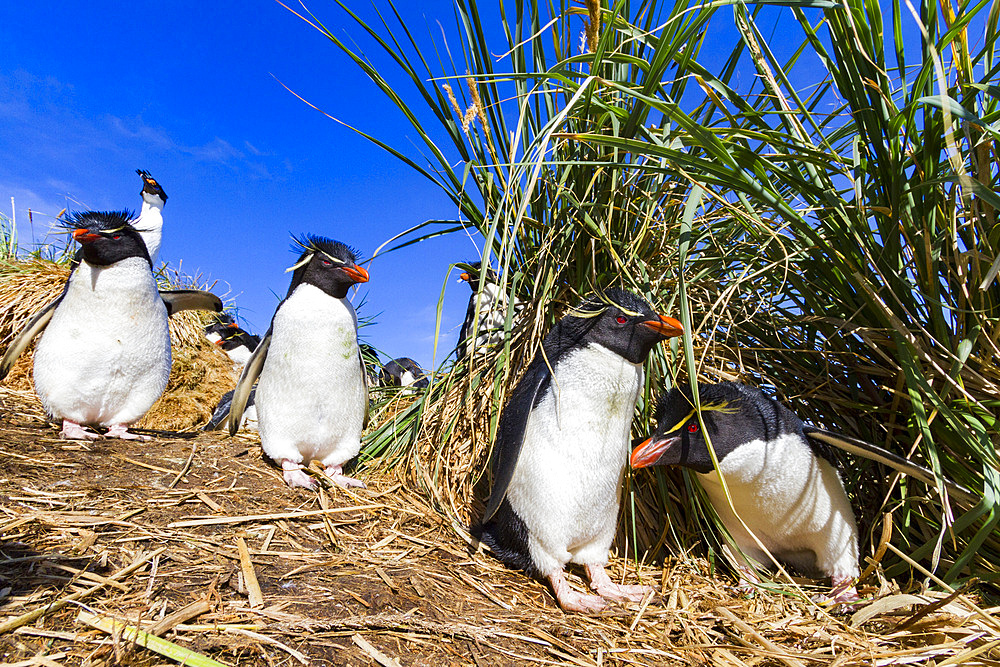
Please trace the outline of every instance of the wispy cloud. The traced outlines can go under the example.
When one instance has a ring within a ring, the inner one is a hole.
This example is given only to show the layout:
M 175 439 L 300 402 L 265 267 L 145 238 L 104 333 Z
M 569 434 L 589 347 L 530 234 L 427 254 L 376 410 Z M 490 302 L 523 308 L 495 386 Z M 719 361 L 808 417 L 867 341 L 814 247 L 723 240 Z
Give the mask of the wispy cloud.
M 139 147 L 144 155 L 183 156 L 201 164 L 223 166 L 248 179 L 271 180 L 274 173 L 285 174 L 288 170 L 279 156 L 259 148 L 246 139 L 214 136 L 201 142 L 186 141 L 173 129 L 151 123 L 141 116 L 124 116 L 110 112 L 92 116 L 81 112 L 74 87 L 51 77 L 40 77 L 22 70 L 0 75 L 0 151 L 8 155 L 29 158 L 35 162 L 93 164 L 96 156 L 116 155 L 122 158 L 134 155 Z M 6 175 L 0 167 L 0 179 Z M 8 179 L 13 173 L 6 169 Z

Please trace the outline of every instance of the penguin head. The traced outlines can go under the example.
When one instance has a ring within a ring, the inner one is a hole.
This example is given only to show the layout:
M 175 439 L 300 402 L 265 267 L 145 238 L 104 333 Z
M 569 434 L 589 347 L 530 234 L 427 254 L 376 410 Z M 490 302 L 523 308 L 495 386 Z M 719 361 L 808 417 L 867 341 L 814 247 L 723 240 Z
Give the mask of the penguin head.
M 484 274 L 482 270 L 482 263 L 479 261 L 463 265 L 459 263 L 459 266 L 463 266 L 467 269 L 460 275 L 460 279 L 468 283 L 473 292 L 478 292 L 480 288 L 480 281 L 484 280 L 486 284 L 496 284 L 498 281 L 498 275 L 493 269 L 488 267 Z
M 163 205 L 167 199 L 167 196 L 162 188 L 154 178 L 145 170 L 137 169 L 136 172 L 143 179 L 143 185 L 140 194 L 147 203 Z
M 618 288 L 610 288 L 595 296 L 590 298 L 563 318 L 559 324 L 559 344 L 567 347 L 596 343 L 634 363 L 643 363 L 654 346 L 666 338 L 683 335 L 683 329 L 680 322 L 672 318 L 658 315 L 644 299 L 628 291 Z
M 141 257 L 151 264 L 148 252 L 141 236 L 132 224 L 135 218 L 130 211 L 101 212 L 90 211 L 68 215 L 62 225 L 72 232 L 74 240 L 81 244 L 82 259 L 93 266 L 108 266 L 130 257 Z
M 700 385 L 701 423 L 695 409 L 690 386 L 675 387 L 661 400 L 657 410 L 657 428 L 649 438 L 634 448 L 629 462 L 633 468 L 663 465 L 676 465 L 690 468 L 700 473 L 708 473 L 714 469 L 707 441 L 710 441 L 720 463 L 739 446 L 762 436 L 754 431 L 754 425 L 761 421 L 734 382 L 712 385 Z
M 310 284 L 320 289 L 334 298 L 344 298 L 352 284 L 368 282 L 369 273 L 363 268 L 358 266 L 355 252 L 343 243 L 318 236 L 307 235 L 300 238 L 295 238 L 295 248 L 302 251 L 296 264 L 288 270 L 293 272 L 293 278 L 286 298 L 302 283 Z

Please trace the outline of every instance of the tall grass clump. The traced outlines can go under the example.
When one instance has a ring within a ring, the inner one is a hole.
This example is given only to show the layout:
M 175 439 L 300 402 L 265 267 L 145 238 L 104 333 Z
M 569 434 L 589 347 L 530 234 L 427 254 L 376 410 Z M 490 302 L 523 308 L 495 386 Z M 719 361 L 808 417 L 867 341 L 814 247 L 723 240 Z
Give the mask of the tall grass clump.
M 681 346 L 663 346 L 652 356 L 634 433 L 648 431 L 651 399 L 675 382 L 737 379 L 766 388 L 809 420 L 907 455 L 984 496 L 976 507 L 957 506 L 946 494 L 859 462 L 845 467 L 845 480 L 865 525 L 892 537 L 884 568 L 892 576 L 911 572 L 909 560 L 921 562 L 949 584 L 970 575 L 996 582 L 1000 557 L 997 523 L 1000 369 L 998 171 L 997 5 L 808 0 L 765 3 L 562 2 L 543 7 L 519 0 L 482 7 L 472 0 L 455 1 L 456 28 L 436 43 L 406 27 L 391 3 L 382 4 L 377 25 L 341 6 L 354 21 L 349 44 L 306 10 L 297 12 L 354 60 L 414 127 L 420 155 L 369 137 L 440 187 L 456 205 L 461 220 L 442 225 L 474 229 L 484 237 L 484 260 L 498 268 L 506 292 L 526 303 L 503 346 L 453 366 L 440 382 L 369 437 L 369 452 L 391 448 L 443 511 L 463 521 L 476 516 L 475 493 L 505 395 L 555 319 L 590 290 L 616 283 L 647 296 L 658 310 L 681 316 L 688 329 Z M 626 491 L 622 541 L 630 554 L 655 556 L 661 548 L 687 549 L 713 522 L 687 475 L 642 472 Z M 364 41 L 386 54 L 391 65 L 378 71 L 357 43 Z M 408 241 L 431 236 L 419 225 Z

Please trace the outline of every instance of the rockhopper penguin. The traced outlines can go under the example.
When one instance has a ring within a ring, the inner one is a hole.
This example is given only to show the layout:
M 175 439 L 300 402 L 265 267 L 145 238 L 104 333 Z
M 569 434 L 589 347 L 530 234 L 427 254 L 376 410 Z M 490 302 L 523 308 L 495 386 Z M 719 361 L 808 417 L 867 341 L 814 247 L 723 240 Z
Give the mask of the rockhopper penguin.
M 157 182 L 146 171 L 136 170 L 143 180 L 143 187 L 140 193 L 142 200 L 142 211 L 138 220 L 132 220 L 131 225 L 142 237 L 152 266 L 156 259 L 160 244 L 163 223 L 162 209 L 167 197 Z M 62 295 L 38 311 L 12 341 L 0 362 L 0 381 L 7 376 L 19 357 L 48 324 Z M 161 290 L 160 293 L 169 315 L 185 310 L 207 310 L 219 312 L 223 307 L 221 300 L 208 291 L 184 289 L 180 290 Z M 75 272 L 82 259 L 82 249 L 76 253 L 71 263 L 71 271 Z
M 858 598 L 852 585 L 859 572 L 857 525 L 829 445 L 881 463 L 934 487 L 934 472 L 873 444 L 808 425 L 781 404 L 754 388 L 735 382 L 699 386 L 703 430 L 696 414 L 690 386 L 672 389 L 659 403 L 655 434 L 635 448 L 630 458 L 633 468 L 660 465 L 680 465 L 696 471 L 710 502 L 739 548 L 751 559 L 764 565 L 770 561 L 730 509 L 704 439 L 707 432 L 739 517 L 773 555 L 805 572 L 819 572 L 831 578 L 833 602 L 852 602 Z M 950 496 L 970 505 L 981 500 L 966 488 L 943 479 Z M 745 560 L 740 575 L 749 580 L 756 579 Z
M 653 346 L 664 339 L 683 334 L 679 321 L 657 315 L 643 299 L 616 287 L 590 299 L 561 319 L 543 340 L 542 350 L 533 358 L 501 414 L 491 459 L 493 484 L 481 526 L 482 539 L 505 564 L 549 580 L 560 607 L 568 611 L 593 612 L 604 608 L 607 599 L 639 601 L 650 588 L 642 586 L 623 586 L 613 583 L 604 568 L 616 529 L 623 476 L 628 457 L 630 428 L 643 381 L 643 364 Z M 582 594 L 570 588 L 562 569 L 570 562 L 584 565 L 596 596 Z
M 501 343 L 504 335 L 504 328 L 507 314 L 506 297 L 498 283 L 498 276 L 492 268 L 487 267 L 484 272 L 480 261 L 466 265 L 468 269 L 460 275 L 460 279 L 468 283 L 472 291 L 468 304 L 466 316 L 461 328 L 456 351 L 459 360 L 469 357 L 475 349 L 480 349 Z M 516 313 L 522 308 L 520 303 L 515 297 L 513 304 Z
M 126 428 L 145 414 L 166 388 L 171 366 L 171 351 L 166 308 L 153 277 L 148 252 L 128 212 L 88 212 L 70 216 L 64 223 L 82 247 L 81 261 L 68 280 L 62 296 L 56 301 L 50 321 L 38 343 L 34 359 L 34 386 L 48 414 L 63 421 L 61 436 L 68 439 L 94 439 L 101 436 L 81 425 L 110 426 L 107 436 L 128 439 L 141 439 Z
M 150 257 L 151 264 L 155 267 L 161 243 L 163 222 L 162 211 L 168 197 L 158 182 L 145 170 L 137 169 L 136 173 L 140 176 L 143 182 L 143 186 L 140 192 L 142 203 L 139 218 L 135 226 L 142 236 Z
M 858 599 L 852 585 L 859 573 L 858 532 L 855 518 L 829 447 L 804 435 L 802 421 L 782 405 L 749 386 L 733 383 L 699 386 L 702 425 L 695 410 L 690 387 L 674 388 L 662 399 L 657 414 L 657 429 L 651 437 L 634 449 L 630 461 L 634 468 L 656 465 L 679 465 L 693 469 L 722 523 L 745 556 L 761 565 L 771 561 L 747 531 L 748 527 L 773 556 L 807 573 L 820 573 L 831 578 L 833 602 L 850 602 Z M 757 580 L 748 562 L 735 555 L 744 579 Z M 732 509 L 719 481 L 719 471 L 724 475 L 732 500 Z M 706 432 L 717 457 L 719 470 L 714 468 L 706 442 Z M 731 509 L 746 523 L 746 529 Z
M 286 484 L 315 489 L 315 482 L 301 469 L 316 458 L 326 466 L 328 477 L 341 486 L 364 486 L 361 482 L 342 474 L 342 465 L 358 454 L 368 403 L 365 371 L 357 340 L 357 316 L 346 296 L 351 285 L 368 281 L 370 275 L 357 264 L 355 253 L 343 243 L 312 235 L 295 240 L 300 253 L 286 298 L 279 304 L 270 327 L 247 364 L 234 392 L 229 420 L 230 434 L 236 433 L 254 381 L 259 377 L 255 398 L 259 431 L 264 452 L 282 467 Z

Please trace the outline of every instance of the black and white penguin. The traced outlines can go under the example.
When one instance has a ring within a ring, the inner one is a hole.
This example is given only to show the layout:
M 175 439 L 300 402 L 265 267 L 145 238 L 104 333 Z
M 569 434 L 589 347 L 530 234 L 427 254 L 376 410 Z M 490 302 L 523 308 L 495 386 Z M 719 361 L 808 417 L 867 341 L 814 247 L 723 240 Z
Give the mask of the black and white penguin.
M 501 343 L 507 314 L 506 297 L 498 283 L 498 277 L 492 267 L 482 271 L 481 261 L 465 265 L 469 268 L 460 275 L 460 279 L 468 283 L 472 291 L 467 308 L 467 313 L 461 329 L 456 350 L 457 357 L 460 361 L 470 356 L 474 349 L 480 349 Z M 522 306 L 515 297 L 514 302 L 515 313 Z
M 771 562 L 748 531 L 752 531 L 772 555 L 806 573 L 818 572 L 830 578 L 833 588 L 832 600 L 843 603 L 858 599 L 852 585 L 859 573 L 858 527 L 830 449 L 821 442 L 804 437 L 802 421 L 789 410 L 756 389 L 733 382 L 710 385 L 699 385 L 702 427 L 694 407 L 690 386 L 673 388 L 662 400 L 657 411 L 657 429 L 651 437 L 634 449 L 630 461 L 634 468 L 656 465 L 678 465 L 693 469 L 722 523 L 745 556 L 760 565 Z M 743 579 L 757 580 L 749 564 L 734 553 Z M 720 469 L 714 468 L 705 438 L 706 432 L 716 455 Z M 731 507 L 718 478 L 721 471 L 732 498 Z
M 795 414 L 757 389 L 736 382 L 699 386 L 701 424 L 695 409 L 690 386 L 675 387 L 661 400 L 657 413 L 657 428 L 651 437 L 632 450 L 631 466 L 677 465 L 693 469 L 720 519 L 743 554 L 760 565 L 771 562 L 747 530 L 748 527 L 773 556 L 805 572 L 817 572 L 829 577 L 833 588 L 830 601 L 843 603 L 858 600 L 853 584 L 859 573 L 857 525 L 829 444 L 879 462 L 933 485 L 933 472 L 872 444 L 804 424 Z M 978 500 L 965 488 L 946 481 L 950 494 L 970 504 Z M 734 554 L 744 579 L 756 579 L 749 563 Z M 714 468 L 705 438 L 706 432 L 719 462 L 718 472 Z M 731 507 L 720 484 L 719 471 L 723 475 L 733 501 Z
M 101 436 L 82 425 L 109 426 L 108 437 L 141 439 L 126 428 L 145 414 L 165 389 L 172 364 L 167 310 L 153 277 L 148 252 L 129 212 L 88 212 L 70 216 L 64 223 L 83 250 L 80 264 L 72 273 L 37 345 L 34 360 L 34 385 L 47 413 L 62 421 L 61 437 L 69 439 L 94 439 Z
M 366 377 L 357 340 L 357 317 L 347 295 L 350 286 L 368 281 L 370 275 L 358 265 L 355 253 L 342 243 L 313 235 L 295 241 L 302 252 L 296 264 L 288 293 L 278 307 L 270 327 L 244 369 L 233 396 L 229 424 L 231 435 L 237 431 L 253 382 L 259 378 L 256 389 L 258 427 L 264 452 L 282 467 L 287 485 L 315 488 L 313 480 L 301 469 L 315 459 L 321 460 L 333 482 L 343 486 L 363 486 L 362 482 L 343 475 L 341 466 L 358 454 L 368 403 Z
M 625 290 L 614 288 L 588 300 L 561 319 L 543 340 L 542 351 L 535 355 L 502 412 L 491 458 L 493 484 L 481 526 L 482 539 L 505 564 L 549 580 L 560 607 L 568 611 L 593 612 L 604 608 L 607 599 L 638 601 L 650 588 L 643 586 L 614 584 L 604 569 L 616 530 L 623 475 L 628 458 L 630 425 L 643 384 L 643 364 L 654 346 L 666 338 L 683 334 L 679 321 L 656 314 L 645 300 Z M 570 588 L 562 569 L 570 562 L 584 565 L 596 596 L 582 594 Z
M 136 173 L 140 176 L 143 182 L 143 186 L 140 192 L 142 203 L 139 217 L 134 226 L 142 236 L 151 260 L 151 264 L 155 267 L 161 245 L 163 220 L 162 211 L 168 197 L 158 182 L 145 170 L 137 169 Z
M 132 221 L 132 227 L 141 235 L 152 266 L 156 261 L 162 235 L 162 209 L 167 197 L 161 186 L 145 171 L 137 170 L 143 181 L 143 187 L 140 193 L 142 200 L 142 209 L 139 218 Z M 29 347 L 31 343 L 47 326 L 62 295 L 39 310 L 13 340 L 0 361 L 0 382 L 7 376 L 21 354 Z M 169 315 L 185 310 L 206 310 L 218 312 L 224 308 L 221 300 L 209 292 L 201 290 L 184 289 L 180 290 L 159 290 Z M 82 259 L 82 248 L 74 257 L 71 263 L 71 272 L 75 272 Z
M 387 387 L 413 387 L 417 389 L 426 389 L 429 385 L 429 381 L 424 371 L 412 358 L 402 357 L 393 360 L 384 365 L 381 372 L 381 385 Z
M 208 340 L 222 349 L 233 362 L 236 367 L 242 368 L 247 362 L 256 347 L 260 342 L 260 337 L 249 333 L 239 327 L 237 323 L 229 318 L 225 319 L 221 319 L 204 327 L 204 334 Z

